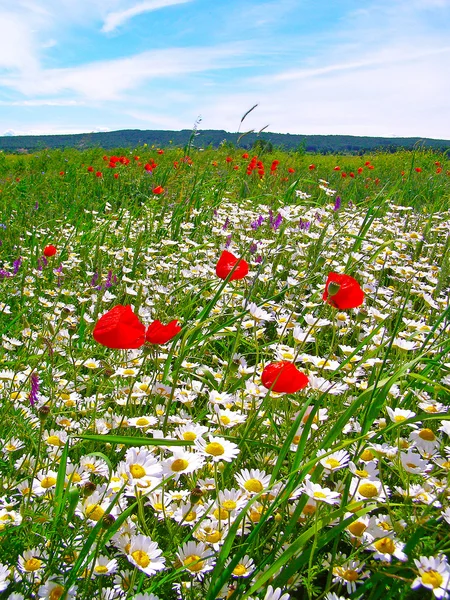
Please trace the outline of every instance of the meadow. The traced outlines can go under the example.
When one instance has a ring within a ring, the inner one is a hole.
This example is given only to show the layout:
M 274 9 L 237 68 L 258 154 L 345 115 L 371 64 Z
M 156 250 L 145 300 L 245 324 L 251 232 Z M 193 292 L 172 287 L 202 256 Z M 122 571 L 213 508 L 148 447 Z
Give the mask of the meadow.
M 450 597 L 450 487 L 450 299 L 450 163 L 446 155 L 421 150 L 360 156 L 319 156 L 279 151 L 263 154 L 232 147 L 213 149 L 140 147 L 106 154 L 100 150 L 41 151 L 23 155 L 0 154 L 0 442 L 0 598 L 173 600 L 262 599 L 414 599 Z

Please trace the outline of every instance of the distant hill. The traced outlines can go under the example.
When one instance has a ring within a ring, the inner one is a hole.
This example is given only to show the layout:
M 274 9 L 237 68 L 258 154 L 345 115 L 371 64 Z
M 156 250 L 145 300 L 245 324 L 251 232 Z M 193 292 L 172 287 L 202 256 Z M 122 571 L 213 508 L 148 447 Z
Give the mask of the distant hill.
M 106 150 L 124 148 L 135 148 L 145 145 L 163 147 L 171 146 L 182 147 L 187 145 L 192 133 L 190 130 L 173 131 L 157 130 L 122 130 L 118 131 L 63 135 L 18 136 L 0 136 L 0 150 L 11 152 L 24 152 L 57 148 L 76 148 L 82 150 L 89 148 L 100 148 Z M 337 135 L 313 135 L 285 134 L 265 132 L 260 134 L 247 134 L 239 140 L 239 148 L 250 149 L 258 139 L 260 144 L 288 150 L 296 150 L 326 154 L 330 153 L 359 154 L 376 150 L 381 150 L 394 152 L 400 149 L 413 149 L 416 145 L 439 151 L 450 150 L 450 141 L 424 138 L 390 138 Z M 223 130 L 199 130 L 193 142 L 197 148 L 218 147 L 225 142 L 231 145 L 237 145 L 239 133 L 230 133 Z

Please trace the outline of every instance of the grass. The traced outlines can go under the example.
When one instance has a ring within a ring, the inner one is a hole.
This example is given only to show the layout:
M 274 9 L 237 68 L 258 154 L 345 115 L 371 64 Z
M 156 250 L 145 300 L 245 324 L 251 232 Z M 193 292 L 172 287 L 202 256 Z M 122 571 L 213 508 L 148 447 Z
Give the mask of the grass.
M 446 156 L 420 151 L 359 157 L 298 155 L 279 151 L 259 157 L 260 165 L 240 149 L 183 150 L 144 148 L 104 156 L 102 150 L 41 152 L 22 156 L 0 154 L 0 332 L 1 452 L 0 535 L 0 590 L 5 598 L 109 598 L 212 600 L 219 598 L 307 599 L 448 597 L 450 585 L 448 526 L 450 519 L 448 472 L 450 468 L 449 424 L 450 370 L 449 247 L 450 167 Z M 91 334 L 101 316 L 117 305 L 130 305 L 142 323 L 178 321 L 182 331 L 166 343 L 129 350 L 111 349 L 96 342 Z M 309 379 L 308 387 L 293 394 L 275 393 L 261 384 L 261 372 L 270 362 L 292 361 Z M 329 272 L 347 273 L 358 281 L 366 296 L 362 305 L 346 310 L 335 308 L 322 298 Z M 215 268 L 223 248 L 249 263 L 249 275 L 236 281 L 218 279 Z M 45 257 L 43 248 L 54 244 L 56 255 Z

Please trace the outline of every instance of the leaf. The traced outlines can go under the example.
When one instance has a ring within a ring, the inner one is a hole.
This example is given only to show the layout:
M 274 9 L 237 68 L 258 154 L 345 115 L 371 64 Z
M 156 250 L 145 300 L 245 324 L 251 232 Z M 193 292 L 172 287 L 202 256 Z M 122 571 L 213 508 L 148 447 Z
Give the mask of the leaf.
M 193 441 L 178 440 L 157 438 L 149 438 L 125 436 L 111 435 L 83 434 L 81 435 L 74 435 L 74 437 L 90 441 L 115 444 L 120 444 L 132 446 L 190 446 L 195 445 Z M 90 454 L 100 456 L 109 463 L 109 460 L 101 453 L 92 453 Z

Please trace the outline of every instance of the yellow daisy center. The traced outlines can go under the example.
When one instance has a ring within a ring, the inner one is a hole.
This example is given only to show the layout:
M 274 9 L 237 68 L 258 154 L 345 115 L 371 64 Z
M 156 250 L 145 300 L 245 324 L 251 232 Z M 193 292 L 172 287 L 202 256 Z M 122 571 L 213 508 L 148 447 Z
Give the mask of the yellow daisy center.
M 55 485 L 56 485 L 56 478 L 49 476 L 45 477 L 44 477 L 41 482 L 41 487 L 45 489 L 47 489 Z
M 171 465 L 171 470 L 175 472 L 179 472 L 185 470 L 189 465 L 188 461 L 184 459 L 181 458 L 175 459 Z
M 104 574 L 108 572 L 108 568 L 106 566 L 102 565 L 97 565 L 94 570 L 96 573 L 100 574 Z
M 145 551 L 141 550 L 137 550 L 133 552 L 132 551 L 131 555 L 135 561 L 140 567 L 145 568 L 149 565 L 151 561 L 149 556 Z
M 363 451 L 363 452 L 361 455 L 361 459 L 364 461 L 370 461 L 374 458 L 374 454 L 369 450 L 367 449 Z
M 224 454 L 225 453 L 225 449 L 224 448 L 220 443 L 216 442 L 210 442 L 205 448 L 206 453 L 210 454 L 214 456 L 220 456 Z
M 381 553 L 386 554 L 393 554 L 396 548 L 394 543 L 391 538 L 385 537 L 378 540 L 374 543 L 375 548 Z
M 197 435 L 193 432 L 188 431 L 183 433 L 182 436 L 185 441 L 194 441 L 197 437 Z
M 141 478 L 145 476 L 146 472 L 142 465 L 136 464 L 134 464 L 130 466 L 130 472 L 134 479 L 135 478 Z
M 56 446 L 60 446 L 64 444 L 63 443 L 57 436 L 53 435 L 47 438 L 47 443 L 50 445 Z
M 360 485 L 358 489 L 358 490 L 361 495 L 362 496 L 366 498 L 372 498 L 378 495 L 378 490 L 376 486 L 374 484 L 370 483 L 365 483 L 361 485 Z
M 196 555 L 190 555 L 185 558 L 183 562 L 184 566 L 190 570 L 190 571 L 195 572 L 201 571 L 204 565 L 203 561 L 200 560 L 200 556 Z
M 256 479 L 250 479 L 244 483 L 244 487 L 247 491 L 257 493 L 259 493 L 263 488 L 262 482 Z
M 333 469 L 338 468 L 340 465 L 340 461 L 334 458 L 329 458 L 325 460 L 325 462 L 326 464 Z
M 57 586 L 52 589 L 52 590 L 49 595 L 49 600 L 59 600 L 63 595 L 65 591 L 65 589 L 61 586 Z
M 356 537 L 360 537 L 363 534 L 367 527 L 363 522 L 357 521 L 348 526 L 347 528 L 350 533 Z
M 32 572 L 37 570 L 41 567 L 42 563 L 42 561 L 34 557 L 24 562 L 24 569 L 29 572 Z
M 426 429 L 422 429 L 419 433 L 419 437 L 424 440 L 427 441 L 434 441 L 436 438 L 432 430 L 425 428 Z
M 242 576 L 246 574 L 247 573 L 247 569 L 245 565 L 243 564 L 238 564 L 233 571 L 233 574 L 236 576 Z
M 227 500 L 222 503 L 223 508 L 227 511 L 231 511 L 235 509 L 236 509 L 237 505 L 235 501 L 231 500 Z
M 433 589 L 439 588 L 442 584 L 443 582 L 443 578 L 440 573 L 434 570 L 430 570 L 426 572 L 421 576 L 421 578 L 423 583 L 426 584 L 432 585 Z
M 145 426 L 149 424 L 149 420 L 147 418 L 143 417 L 142 417 L 138 419 L 137 418 L 136 425 L 139 426 Z
M 86 510 L 86 514 L 88 518 L 95 521 L 99 521 L 103 516 L 105 512 L 101 507 L 100 505 L 96 504 L 91 504 L 87 506 Z

